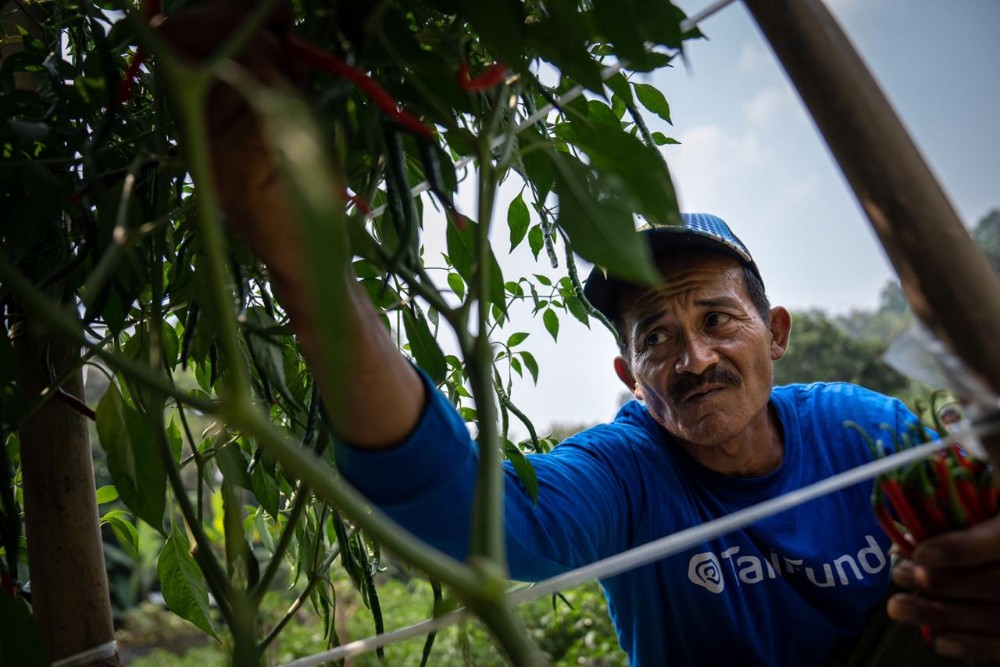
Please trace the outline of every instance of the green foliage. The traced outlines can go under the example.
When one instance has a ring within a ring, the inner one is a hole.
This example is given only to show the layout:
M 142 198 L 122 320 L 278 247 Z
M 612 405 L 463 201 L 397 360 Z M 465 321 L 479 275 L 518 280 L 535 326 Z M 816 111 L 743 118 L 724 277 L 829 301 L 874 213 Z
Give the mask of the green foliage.
M 1000 276 L 1000 209 L 993 209 L 979 220 L 972 233 L 975 241 L 983 251 L 996 273 Z
M 427 3 L 338 4 L 323 11 L 299 2 L 293 7 L 296 32 L 322 52 L 346 56 L 350 71 L 313 71 L 302 97 L 260 86 L 221 66 L 189 67 L 150 38 L 141 18 L 85 3 L 49 4 L 4 38 L 21 49 L 0 63 L 0 324 L 0 401 L 3 570 L 17 579 L 21 546 L 17 427 L 30 406 L 53 396 L 21 396 L 8 337 L 18 300 L 35 323 L 78 341 L 112 378 L 95 409 L 98 440 L 114 485 L 99 490 L 103 524 L 109 527 L 109 552 L 146 574 L 155 562 L 164 596 L 174 612 L 239 650 L 264 651 L 276 637 L 256 637 L 252 619 L 287 561 L 294 568 L 290 583 L 320 619 L 330 642 L 341 572 L 332 566 L 338 553 L 378 626 L 381 593 L 371 583 L 380 555 L 372 534 L 385 527 L 333 476 L 327 424 L 314 382 L 263 267 L 219 225 L 209 181 L 208 132 L 201 114 L 213 76 L 221 73 L 244 93 L 265 131 L 309 243 L 302 261 L 316 285 L 319 328 L 332 348 L 343 345 L 344 276 L 351 267 L 404 350 L 478 426 L 486 464 L 509 458 L 529 493 L 538 485 L 521 450 L 547 448 L 511 397 L 512 374 L 538 379 L 541 370 L 522 333 L 503 334 L 510 303 L 529 299 L 551 336 L 558 337 L 566 313 L 586 325 L 595 314 L 583 300 L 574 260 L 578 256 L 645 283 L 656 278 L 645 246 L 633 233 L 638 217 L 663 225 L 679 217 L 670 176 L 656 146 L 670 141 L 641 131 L 641 117 L 623 115 L 634 95 L 649 112 L 670 121 L 666 98 L 632 75 L 667 65 L 682 42 L 682 13 L 669 2 L 596 3 L 453 0 Z M 506 209 L 510 251 L 527 239 L 533 254 L 564 265 L 567 275 L 554 281 L 542 275 L 504 276 L 504 247 L 489 244 L 497 186 L 508 178 L 520 182 L 521 191 Z M 446 568 L 425 548 L 402 541 L 396 550 L 472 591 L 472 569 Z M 462 157 L 475 159 L 479 204 L 475 212 L 455 209 Z M 426 253 L 425 237 L 438 232 L 423 215 L 428 202 L 447 211 L 445 259 Z M 500 62 L 509 74 L 484 91 L 464 88 L 457 70 L 484 71 Z M 519 130 L 522 121 L 579 83 L 591 92 Z M 139 57 L 138 43 L 154 56 L 131 82 L 122 79 Z M 515 444 L 506 435 L 513 414 L 533 435 Z M 460 355 L 446 354 L 438 340 L 449 327 L 457 336 Z M 67 302 L 82 314 L 82 324 L 71 323 L 55 308 Z M 500 516 L 494 497 L 481 508 L 481 525 Z M 626 66 L 606 84 L 600 78 L 604 66 L 618 60 Z M 535 75 L 544 69 L 561 74 L 554 85 L 543 84 Z M 430 192 L 413 201 L 408 190 L 425 179 Z M 384 215 L 363 216 L 365 206 L 386 208 Z M 185 3 L 165 2 L 168 17 Z M 167 539 L 141 538 L 150 528 Z M 341 192 L 356 198 L 345 207 Z
M 793 333 L 789 347 L 784 358 L 775 364 L 775 384 L 785 384 L 793 382 L 838 381 L 853 382 L 890 395 L 900 395 L 908 389 L 910 381 L 881 362 L 881 356 L 889 345 L 885 339 L 867 338 L 855 338 L 844 331 L 835 320 L 821 311 L 808 311 L 793 314 Z

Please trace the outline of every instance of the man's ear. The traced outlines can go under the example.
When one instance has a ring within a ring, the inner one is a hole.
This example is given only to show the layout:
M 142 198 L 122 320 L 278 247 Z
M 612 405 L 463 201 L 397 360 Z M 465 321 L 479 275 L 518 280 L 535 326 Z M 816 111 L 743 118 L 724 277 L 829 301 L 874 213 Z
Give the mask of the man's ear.
M 643 400 L 641 387 L 638 386 L 635 378 L 626 359 L 621 356 L 617 356 L 614 361 L 614 366 L 616 373 L 619 378 L 627 387 L 632 394 L 639 400 Z
M 781 306 L 770 309 L 770 329 L 772 337 L 770 352 L 770 356 L 773 361 L 780 360 L 784 355 L 789 342 L 791 326 L 791 317 L 789 311 Z

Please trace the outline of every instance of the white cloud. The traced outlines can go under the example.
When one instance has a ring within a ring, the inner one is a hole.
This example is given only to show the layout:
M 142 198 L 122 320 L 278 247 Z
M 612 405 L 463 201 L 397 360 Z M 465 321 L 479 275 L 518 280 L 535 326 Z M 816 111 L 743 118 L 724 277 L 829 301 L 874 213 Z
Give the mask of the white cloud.
M 790 95 L 788 88 L 784 87 L 772 87 L 763 89 L 742 106 L 746 119 L 751 127 L 760 127 L 775 119 L 777 116 L 793 109 L 793 100 Z
M 745 42 L 741 45 L 736 65 L 737 69 L 740 73 L 754 75 L 770 72 L 775 66 L 774 58 L 761 45 L 749 42 Z

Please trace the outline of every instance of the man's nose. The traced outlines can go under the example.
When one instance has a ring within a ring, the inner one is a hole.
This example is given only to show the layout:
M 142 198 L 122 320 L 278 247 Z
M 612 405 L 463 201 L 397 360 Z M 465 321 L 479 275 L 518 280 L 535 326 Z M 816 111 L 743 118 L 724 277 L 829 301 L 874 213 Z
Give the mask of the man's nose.
M 714 347 L 698 336 L 687 337 L 684 347 L 676 364 L 676 371 L 684 373 L 699 375 L 719 361 L 718 355 Z

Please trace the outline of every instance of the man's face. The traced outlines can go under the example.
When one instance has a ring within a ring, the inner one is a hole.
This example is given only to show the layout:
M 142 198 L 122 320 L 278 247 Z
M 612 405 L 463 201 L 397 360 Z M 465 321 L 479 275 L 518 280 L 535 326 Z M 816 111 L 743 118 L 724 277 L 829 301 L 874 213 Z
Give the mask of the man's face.
M 707 251 L 668 256 L 659 266 L 665 283 L 657 288 L 637 288 L 625 291 L 618 300 L 629 354 L 615 362 L 621 378 L 644 401 L 655 420 L 678 439 L 693 446 L 720 446 L 731 442 L 751 425 L 763 425 L 772 384 L 772 362 L 783 356 L 787 339 L 789 318 L 785 309 L 774 308 L 770 326 L 758 313 L 748 296 L 741 264 L 725 255 Z

